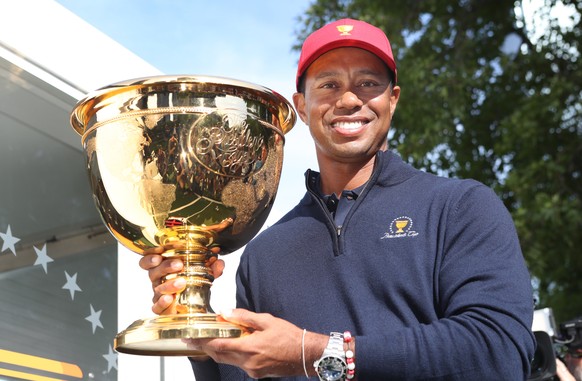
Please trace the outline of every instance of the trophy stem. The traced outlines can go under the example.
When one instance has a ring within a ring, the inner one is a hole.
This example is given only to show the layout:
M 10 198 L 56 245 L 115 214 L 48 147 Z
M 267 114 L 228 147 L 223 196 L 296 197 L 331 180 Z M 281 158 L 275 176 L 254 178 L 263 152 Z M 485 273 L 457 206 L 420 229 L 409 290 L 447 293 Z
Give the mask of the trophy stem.
M 175 248 L 167 252 L 163 256 L 182 259 L 183 269 L 179 274 L 171 274 L 161 279 L 166 281 L 177 276 L 186 279 L 186 288 L 176 296 L 176 314 L 203 314 L 211 312 L 210 303 L 210 288 L 214 280 L 213 272 L 208 265 L 210 259 L 218 256 L 209 249 L 216 237 L 216 226 L 206 227 L 182 225 L 170 227 L 161 230 L 156 237 L 159 244 L 166 246 L 170 245 Z M 230 219 L 223 222 L 220 228 L 230 225 Z
M 186 313 L 190 314 L 195 313 L 205 313 L 212 312 L 210 306 L 210 288 L 214 279 L 211 270 L 206 264 L 213 255 L 210 250 L 201 248 L 193 250 L 177 250 L 174 255 L 182 260 L 184 264 L 183 271 L 177 275 L 186 279 L 186 286 L 184 290 L 176 296 L 176 313 L 181 314 Z
M 208 265 L 210 259 L 216 256 L 208 247 L 212 245 L 216 232 L 207 228 L 188 226 L 182 226 L 164 229 L 157 236 L 158 243 L 162 245 L 170 245 L 176 248 L 168 251 L 163 256 L 182 259 L 184 266 L 180 273 L 168 276 L 165 280 L 169 280 L 177 276 L 185 278 L 187 283 L 185 289 L 176 296 L 176 313 L 171 315 L 163 315 L 149 319 L 138 320 L 116 336 L 114 345 L 117 352 L 142 355 L 185 356 L 204 358 L 206 354 L 196 349 L 189 348 L 189 339 L 210 338 L 230 338 L 242 336 L 242 328 L 233 324 L 217 320 L 217 315 L 213 313 L 210 304 L 210 288 L 214 279 L 212 271 Z M 223 224 L 230 224 L 229 220 Z

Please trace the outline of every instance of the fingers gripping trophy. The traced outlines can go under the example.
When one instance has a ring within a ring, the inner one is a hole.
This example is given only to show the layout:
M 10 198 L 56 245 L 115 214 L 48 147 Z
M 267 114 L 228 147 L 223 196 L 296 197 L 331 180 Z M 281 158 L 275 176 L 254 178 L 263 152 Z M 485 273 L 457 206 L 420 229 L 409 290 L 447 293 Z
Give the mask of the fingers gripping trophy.
M 104 223 L 115 238 L 128 249 L 139 254 L 152 247 L 163 246 L 168 249 L 163 256 L 181 258 L 185 266 L 180 276 L 186 278 L 187 286 L 177 298 L 177 314 L 138 320 L 116 336 L 114 345 L 117 351 L 131 354 L 165 356 L 177 355 L 204 356 L 201 352 L 188 348 L 187 338 L 239 337 L 243 330 L 235 325 L 217 320 L 209 305 L 210 293 L 213 277 L 207 264 L 215 255 L 211 248 L 219 246 L 221 255 L 230 253 L 245 245 L 259 230 L 267 218 L 274 201 L 282 169 L 284 134 L 292 128 L 297 116 L 287 100 L 269 89 L 253 84 L 231 79 L 203 76 L 159 76 L 131 80 L 111 85 L 89 94 L 76 105 L 71 115 L 71 125 L 82 137 L 93 196 Z

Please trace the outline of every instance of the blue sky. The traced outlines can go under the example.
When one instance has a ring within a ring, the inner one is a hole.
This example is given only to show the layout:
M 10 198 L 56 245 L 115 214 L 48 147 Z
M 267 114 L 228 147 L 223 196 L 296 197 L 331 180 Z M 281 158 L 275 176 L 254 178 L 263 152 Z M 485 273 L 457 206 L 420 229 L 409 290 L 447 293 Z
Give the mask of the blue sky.
M 276 1 L 261 0 L 239 1 L 162 0 L 99 0 L 91 1 L 69 0 L 56 1 L 166 74 L 195 74 L 228 77 L 255 83 L 269 88 L 280 93 L 290 101 L 294 90 L 295 71 L 299 53 L 290 48 L 296 41 L 297 17 L 305 12 L 309 6 L 310 0 Z M 295 204 L 304 193 L 303 174 L 307 168 L 317 169 L 313 147 L 306 126 L 299 121 L 293 130 L 287 134 L 283 175 L 271 218 L 278 218 Z
M 167 73 L 189 73 L 230 76 L 255 82 L 270 82 L 262 85 L 283 83 L 294 68 L 298 54 L 290 50 L 295 39 L 296 19 L 309 5 L 309 1 L 303 0 L 288 2 L 257 0 L 246 1 L 152 0 L 102 0 L 96 1 L 56 0 L 61 4 L 150 63 Z

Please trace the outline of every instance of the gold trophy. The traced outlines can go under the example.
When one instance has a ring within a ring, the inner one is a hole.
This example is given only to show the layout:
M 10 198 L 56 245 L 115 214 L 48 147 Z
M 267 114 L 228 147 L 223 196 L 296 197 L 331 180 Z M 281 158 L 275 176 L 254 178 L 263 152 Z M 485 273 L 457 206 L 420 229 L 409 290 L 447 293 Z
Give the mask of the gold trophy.
M 114 237 L 127 248 L 139 254 L 152 247 L 163 246 L 168 249 L 163 256 L 181 258 L 185 267 L 179 275 L 187 280 L 186 289 L 177 296 L 176 313 L 138 320 L 116 336 L 114 344 L 117 351 L 130 354 L 168 356 L 175 355 L 204 356 L 203 352 L 189 348 L 187 339 L 224 337 L 229 338 L 241 336 L 242 328 L 218 320 L 209 305 L 210 288 L 214 279 L 208 265 L 218 246 L 222 256 L 243 247 L 262 227 L 274 202 L 282 168 L 284 136 L 294 125 L 297 118 L 293 108 L 284 97 L 264 87 L 232 79 L 204 76 L 157 76 L 116 83 L 91 93 L 77 104 L 71 115 L 71 125 L 82 137 L 94 200 L 104 222 Z

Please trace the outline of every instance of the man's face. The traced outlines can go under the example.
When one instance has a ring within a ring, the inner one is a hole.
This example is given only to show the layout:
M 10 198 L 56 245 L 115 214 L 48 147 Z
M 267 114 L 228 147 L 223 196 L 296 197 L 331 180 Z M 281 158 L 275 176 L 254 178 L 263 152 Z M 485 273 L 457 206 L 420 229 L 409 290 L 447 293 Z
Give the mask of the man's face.
M 305 94 L 296 93 L 293 99 L 300 118 L 308 125 L 316 146 L 318 160 L 351 163 L 368 161 L 378 150 L 387 149 L 387 135 L 400 92 L 399 87 L 390 88 L 388 69 L 382 60 L 375 55 L 365 50 L 357 48 L 338 48 L 325 53 L 310 65 L 305 74 Z

